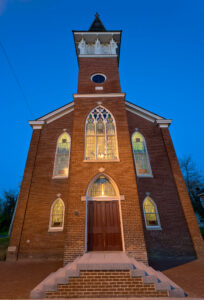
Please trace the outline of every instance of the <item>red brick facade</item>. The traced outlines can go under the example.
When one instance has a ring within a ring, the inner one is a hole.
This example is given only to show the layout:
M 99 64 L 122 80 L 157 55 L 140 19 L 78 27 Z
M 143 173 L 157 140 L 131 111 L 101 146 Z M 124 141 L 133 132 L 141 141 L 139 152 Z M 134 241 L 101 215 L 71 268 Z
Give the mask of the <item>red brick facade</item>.
M 84 254 L 86 247 L 85 242 L 86 202 L 81 200 L 86 194 L 89 183 L 103 168 L 105 174 L 111 177 L 119 188 L 120 195 L 124 195 L 125 199 L 120 201 L 122 217 L 121 224 L 123 233 L 124 251 L 139 260 L 147 263 L 147 254 L 150 262 L 155 258 L 178 258 L 193 259 L 203 251 L 202 241 L 179 167 L 167 128 L 162 129 L 152 122 L 126 110 L 125 95 L 121 93 L 117 57 L 110 58 L 79 58 L 79 71 L 78 94 L 74 95 L 74 112 L 70 112 L 55 120 L 43 124 L 41 129 L 34 129 L 24 175 L 11 237 L 10 246 L 16 247 L 17 258 L 45 258 L 64 259 L 65 263 L 72 261 L 78 256 Z M 118 162 L 90 162 L 84 161 L 85 137 L 85 121 L 91 110 L 97 106 L 99 101 L 101 105 L 111 112 L 116 122 L 119 158 Z M 134 163 L 131 144 L 131 136 L 136 127 L 145 136 L 153 177 L 149 178 L 137 178 Z M 69 168 L 69 177 L 64 179 L 52 179 L 57 139 L 64 129 L 71 135 L 71 156 Z M 143 213 L 143 200 L 148 192 L 157 205 L 162 229 L 158 230 L 146 230 Z M 60 232 L 48 232 L 51 205 L 59 193 L 65 205 L 65 219 L 64 230 Z M 102 84 L 103 90 L 94 90 L 97 85 L 90 81 L 90 76 L 95 72 L 106 74 L 107 80 Z M 7 259 L 11 258 L 10 252 Z

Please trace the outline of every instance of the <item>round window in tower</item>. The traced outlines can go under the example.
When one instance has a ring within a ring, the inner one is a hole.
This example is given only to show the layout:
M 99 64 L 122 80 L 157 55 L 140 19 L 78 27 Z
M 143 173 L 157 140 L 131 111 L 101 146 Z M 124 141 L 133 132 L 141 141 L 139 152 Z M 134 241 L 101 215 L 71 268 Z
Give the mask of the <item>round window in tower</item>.
M 106 80 L 106 76 L 103 74 L 94 74 L 91 76 L 91 80 L 95 83 L 102 83 Z

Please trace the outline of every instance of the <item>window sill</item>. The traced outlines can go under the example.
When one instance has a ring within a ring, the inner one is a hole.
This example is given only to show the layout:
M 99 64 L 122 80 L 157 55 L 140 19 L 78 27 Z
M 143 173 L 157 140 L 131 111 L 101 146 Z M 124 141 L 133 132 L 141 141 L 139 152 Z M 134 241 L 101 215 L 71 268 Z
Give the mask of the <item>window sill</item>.
M 153 178 L 153 175 L 137 175 L 138 178 Z
M 99 160 L 83 160 L 83 162 L 95 162 L 99 163 L 104 162 L 108 163 L 111 162 L 120 162 L 120 160 L 119 159 L 113 160 L 109 160 L 105 159 L 101 160 L 103 159 Z
M 63 228 L 50 228 L 49 227 L 48 232 L 62 232 L 63 230 Z
M 146 229 L 149 230 L 161 230 L 163 229 L 159 226 L 149 226 L 147 227 L 146 225 Z
M 53 176 L 52 179 L 64 179 L 68 178 L 68 176 Z

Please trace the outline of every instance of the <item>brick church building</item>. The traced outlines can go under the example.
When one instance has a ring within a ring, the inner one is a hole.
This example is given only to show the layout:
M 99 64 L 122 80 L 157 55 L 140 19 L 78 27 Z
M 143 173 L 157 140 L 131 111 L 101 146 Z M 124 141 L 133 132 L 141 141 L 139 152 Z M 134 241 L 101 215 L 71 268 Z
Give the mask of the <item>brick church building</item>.
M 139 262 L 153 266 L 161 260 L 174 264 L 194 259 L 204 255 L 203 242 L 184 182 L 168 128 L 172 121 L 136 105 L 126 100 L 126 95 L 121 90 L 118 66 L 120 55 L 121 31 L 110 31 L 105 28 L 97 14 L 88 31 L 73 31 L 79 69 L 77 94 L 73 94 L 73 101 L 62 107 L 30 122 L 33 132 L 13 225 L 7 256 L 8 260 L 27 258 L 32 259 L 63 259 L 65 265 L 88 253 L 97 252 L 111 253 L 122 252 Z

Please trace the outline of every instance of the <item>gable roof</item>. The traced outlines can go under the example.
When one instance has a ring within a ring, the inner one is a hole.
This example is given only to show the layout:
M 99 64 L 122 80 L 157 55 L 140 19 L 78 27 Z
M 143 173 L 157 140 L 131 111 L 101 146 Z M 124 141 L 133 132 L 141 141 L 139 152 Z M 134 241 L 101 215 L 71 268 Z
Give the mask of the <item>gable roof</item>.
M 166 119 L 156 114 L 145 109 L 126 100 L 126 102 L 125 100 L 126 110 L 147 120 L 153 123 L 159 124 L 161 128 L 162 127 L 167 127 L 171 124 L 172 120 Z M 65 115 L 73 111 L 74 111 L 74 101 L 71 102 L 43 116 L 32 121 L 29 121 L 29 123 L 33 129 L 38 129 L 42 128 L 43 124 L 46 123 L 48 124 Z M 110 93 L 110 97 L 113 97 L 112 93 L 111 95 Z M 107 96 L 109 95 L 108 93 Z

